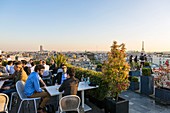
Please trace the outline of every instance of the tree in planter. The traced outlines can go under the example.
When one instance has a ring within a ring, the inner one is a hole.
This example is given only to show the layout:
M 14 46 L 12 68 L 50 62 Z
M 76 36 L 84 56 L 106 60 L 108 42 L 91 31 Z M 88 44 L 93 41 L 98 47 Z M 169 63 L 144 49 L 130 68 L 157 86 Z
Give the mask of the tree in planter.
M 111 50 L 108 54 L 108 60 L 104 62 L 102 69 L 104 75 L 103 80 L 107 82 L 108 84 L 109 92 L 107 96 L 110 97 L 114 98 L 117 102 L 118 101 L 118 97 L 121 92 L 125 90 L 129 87 L 129 81 L 128 79 L 130 66 L 129 65 L 126 61 L 125 58 L 126 60 L 125 48 L 125 44 L 122 44 L 118 45 L 116 41 L 114 41 L 112 47 L 111 45 Z
M 67 63 L 67 59 L 63 54 L 59 53 L 55 56 L 51 56 L 51 60 L 52 58 L 55 62 L 58 68 L 59 68 L 62 63 L 66 64 Z

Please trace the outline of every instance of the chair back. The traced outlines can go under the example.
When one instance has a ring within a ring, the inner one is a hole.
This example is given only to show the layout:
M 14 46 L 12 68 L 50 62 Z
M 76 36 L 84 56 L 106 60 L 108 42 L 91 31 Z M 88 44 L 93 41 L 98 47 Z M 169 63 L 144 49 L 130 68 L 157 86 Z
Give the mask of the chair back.
M 21 81 L 18 81 L 16 84 L 16 89 L 19 96 L 22 101 L 24 98 L 26 98 L 28 97 L 24 94 L 24 90 L 25 82 Z
M 67 95 L 69 96 L 65 96 L 61 98 L 59 102 L 60 110 L 63 111 L 75 111 L 79 110 L 80 102 L 80 98 L 76 95 Z
M 3 93 L 0 93 L 0 112 L 4 112 L 8 111 L 7 108 L 7 104 L 8 106 L 9 99 L 7 95 Z

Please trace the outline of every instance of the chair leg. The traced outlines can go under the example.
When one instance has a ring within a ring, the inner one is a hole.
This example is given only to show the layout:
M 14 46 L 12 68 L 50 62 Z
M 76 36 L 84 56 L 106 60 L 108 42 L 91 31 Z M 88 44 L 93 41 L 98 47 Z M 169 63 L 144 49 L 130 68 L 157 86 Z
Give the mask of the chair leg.
M 34 103 L 35 113 L 37 113 L 36 101 L 34 98 Z
M 80 113 L 80 109 L 78 107 L 77 112 Z
M 11 110 L 12 105 L 13 97 L 16 93 L 17 92 L 13 92 L 11 95 L 10 103 L 9 110 Z
M 19 107 L 18 112 L 16 113 L 19 113 L 22 105 L 23 101 L 21 101 Z
M 7 113 L 8 113 L 8 109 L 4 112 Z

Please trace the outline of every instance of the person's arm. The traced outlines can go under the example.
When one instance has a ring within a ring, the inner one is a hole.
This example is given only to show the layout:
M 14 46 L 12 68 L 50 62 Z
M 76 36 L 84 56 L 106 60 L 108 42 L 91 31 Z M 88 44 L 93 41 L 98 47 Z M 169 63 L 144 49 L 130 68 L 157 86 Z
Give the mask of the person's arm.
M 0 72 L 0 77 L 5 77 L 9 75 L 8 73 L 4 73 Z
M 1 78 L 0 79 L 1 80 L 12 79 L 14 77 L 11 75 L 8 76 L 4 75 L 0 75 L 0 77 L 3 77 Z
M 43 81 L 41 77 L 39 79 L 41 83 L 42 83 L 45 88 L 46 86 L 46 85 L 44 81 Z
M 61 86 L 59 88 L 59 92 L 61 92 L 65 90 L 65 80 L 62 85 L 61 83 Z
M 37 92 L 42 92 L 42 88 L 41 90 L 39 82 L 39 78 L 40 77 L 36 76 L 33 81 L 35 89 Z

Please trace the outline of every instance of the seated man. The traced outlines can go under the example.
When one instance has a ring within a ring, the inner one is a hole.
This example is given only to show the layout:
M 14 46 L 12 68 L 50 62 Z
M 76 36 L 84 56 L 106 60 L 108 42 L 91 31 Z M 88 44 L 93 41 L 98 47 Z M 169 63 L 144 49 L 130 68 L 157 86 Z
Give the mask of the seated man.
M 45 67 L 44 66 L 39 64 L 38 66 L 37 64 L 34 70 L 36 72 L 32 72 L 29 76 L 25 84 L 24 90 L 24 94 L 25 93 L 27 97 L 31 98 L 42 97 L 42 103 L 41 101 L 40 105 L 38 109 L 38 112 L 42 113 L 44 110 L 46 103 L 49 101 L 50 97 L 50 96 L 47 92 L 43 91 L 41 87 L 40 86 L 39 82 L 40 78 L 39 80 L 40 75 L 42 75 L 44 71 Z
M 27 64 L 27 61 L 25 60 L 21 60 L 24 71 L 27 73 L 28 77 L 29 75 L 31 72 L 30 66 L 29 68 L 26 64 Z
M 65 64 L 61 64 L 60 68 L 58 70 L 56 78 L 58 86 L 59 85 L 63 83 L 63 81 L 67 79 L 67 66 L 66 68 Z
M 0 77 L 7 76 L 9 75 L 4 66 L 2 66 L 2 59 L 0 59 Z
M 54 60 L 52 58 L 50 61 L 51 65 L 49 69 L 50 70 L 52 70 L 52 75 L 57 74 L 57 66 Z
M 65 91 L 64 92 L 63 96 L 70 95 L 76 95 L 77 93 L 79 81 L 76 77 L 75 79 L 75 72 L 73 68 L 69 68 L 67 72 L 67 79 L 65 80 L 64 81 L 61 86 L 60 85 L 59 92 Z
M 22 63 L 19 61 L 17 63 L 16 61 L 14 68 L 15 70 L 14 74 L 4 77 L 0 78 L 0 80 L 12 79 L 12 82 L 8 83 L 9 84 L 4 84 L 2 88 L 1 87 L 0 92 L 4 93 L 8 95 L 10 98 L 10 94 L 13 92 L 16 92 L 15 85 L 17 81 L 21 80 L 25 82 L 26 81 L 28 77 L 26 73 L 23 69 L 22 67 Z

